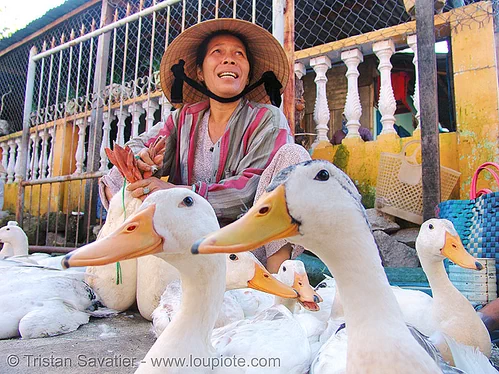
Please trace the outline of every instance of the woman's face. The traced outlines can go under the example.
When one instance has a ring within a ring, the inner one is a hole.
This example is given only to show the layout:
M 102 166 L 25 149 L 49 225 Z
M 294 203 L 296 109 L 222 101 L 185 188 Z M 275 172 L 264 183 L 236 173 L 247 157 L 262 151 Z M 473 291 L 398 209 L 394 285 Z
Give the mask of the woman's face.
M 248 79 L 250 68 L 244 45 L 237 37 L 230 35 L 220 35 L 211 39 L 208 44 L 207 53 L 202 64 L 202 68 L 198 68 L 197 74 L 200 81 L 204 81 L 208 89 L 215 94 L 221 97 L 228 98 L 235 96 L 242 92 L 249 81 Z

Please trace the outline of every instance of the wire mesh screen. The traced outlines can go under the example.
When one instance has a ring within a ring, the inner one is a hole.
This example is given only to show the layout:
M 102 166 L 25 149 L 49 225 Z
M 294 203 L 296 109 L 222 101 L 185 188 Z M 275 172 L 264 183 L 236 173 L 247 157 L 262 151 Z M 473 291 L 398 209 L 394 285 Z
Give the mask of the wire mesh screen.
M 383 0 L 379 1 L 367 0 L 328 0 L 324 1 L 302 0 L 295 0 L 295 50 L 297 51 L 329 43 L 343 40 L 353 36 L 369 33 L 373 31 L 386 29 L 393 26 L 405 24 L 414 19 L 415 11 L 415 0 Z M 450 10 L 474 3 L 481 3 L 478 9 L 488 11 L 488 2 L 482 2 L 474 0 L 435 0 L 435 13 L 444 13 Z M 464 27 L 471 22 L 483 22 L 483 16 L 475 9 L 463 8 L 464 15 L 459 20 L 459 24 L 454 24 L 453 27 Z M 499 1 L 493 0 L 493 11 L 496 15 Z M 437 38 L 441 37 L 437 28 Z
M 63 34 L 64 34 L 67 41 L 73 29 L 77 35 L 83 25 L 90 30 L 93 20 L 99 26 L 100 20 L 101 4 L 96 4 L 47 31 L 41 35 L 0 57 L 0 96 L 3 96 L 3 109 L 1 112 L 0 119 L 7 121 L 3 123 L 5 129 L 0 129 L 5 133 L 10 133 L 22 130 L 22 121 L 26 80 L 26 72 L 28 64 L 29 52 L 33 45 L 37 47 L 38 51 L 42 51 L 44 42 L 48 43 L 46 44 L 49 49 L 53 38 L 58 45 Z M 67 65 L 62 68 L 67 70 Z M 48 87 L 44 87 L 45 92 Z M 89 53 L 88 49 L 84 52 Z

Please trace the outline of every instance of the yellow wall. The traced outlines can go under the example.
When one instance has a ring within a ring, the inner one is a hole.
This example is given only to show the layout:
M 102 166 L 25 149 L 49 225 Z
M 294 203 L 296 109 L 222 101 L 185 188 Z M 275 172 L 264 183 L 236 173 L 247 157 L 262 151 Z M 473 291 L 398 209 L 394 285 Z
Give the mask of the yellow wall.
M 25 211 L 33 215 L 43 215 L 49 211 L 54 212 L 59 211 L 70 212 L 74 210 L 83 210 L 84 198 L 83 193 L 79 203 L 80 181 L 74 181 L 72 182 L 66 182 L 40 185 L 28 186 L 25 189 L 24 205 Z M 75 155 L 78 138 L 78 133 L 74 130 L 72 122 L 62 122 L 57 124 L 55 145 L 54 152 L 54 162 L 52 172 L 52 176 L 60 176 L 70 174 L 76 170 L 76 162 Z M 5 184 L 4 201 L 4 209 L 15 213 L 17 204 L 18 192 L 18 183 Z M 21 131 L 15 135 L 21 136 Z M 81 190 L 84 192 L 84 185 Z M 10 138 L 15 134 L 10 134 Z
M 420 139 L 420 133 L 417 131 L 413 137 L 401 138 L 395 135 L 380 135 L 376 141 L 365 142 L 359 139 L 344 139 L 341 145 L 337 145 L 333 146 L 326 142 L 317 147 L 312 154 L 312 158 L 317 159 L 324 159 L 333 163 L 348 174 L 352 179 L 358 188 L 363 197 L 363 203 L 369 207 L 373 207 L 380 155 L 382 152 L 399 153 L 404 145 L 410 141 Z M 458 147 L 456 133 L 447 133 L 445 134 L 440 134 L 440 159 L 441 165 L 459 171 L 459 161 L 456 156 Z M 459 198 L 459 189 L 457 185 L 450 198 Z M 411 145 L 407 150 L 408 154 L 411 154 L 415 148 Z
M 472 175 L 479 165 L 487 161 L 499 162 L 499 141 L 498 82 L 494 32 L 491 4 L 489 2 L 489 14 L 477 7 L 464 13 L 456 11 L 452 13 L 451 24 L 460 24 L 460 17 L 467 18 L 472 13 L 476 19 L 483 19 L 485 22 L 467 22 L 464 28 L 458 27 L 452 33 L 452 55 L 454 74 L 454 82 L 457 128 L 458 134 L 458 146 L 459 169 L 462 173 L 461 182 L 461 198 L 468 197 Z M 487 179 L 480 182 L 479 186 L 491 186 L 490 176 L 483 176 Z

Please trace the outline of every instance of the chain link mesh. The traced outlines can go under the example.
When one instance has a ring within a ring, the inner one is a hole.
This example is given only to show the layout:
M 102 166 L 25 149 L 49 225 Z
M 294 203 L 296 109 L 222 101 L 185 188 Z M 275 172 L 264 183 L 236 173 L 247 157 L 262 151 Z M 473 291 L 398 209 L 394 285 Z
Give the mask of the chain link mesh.
M 349 0 L 345 1 L 329 0 L 323 1 L 295 0 L 295 51 L 299 51 L 333 42 L 337 42 L 335 49 L 341 49 L 348 46 L 347 39 L 354 36 L 363 35 L 363 42 L 376 41 L 393 36 L 390 27 L 399 25 L 398 34 L 402 35 L 415 32 L 414 24 L 409 22 L 414 20 L 415 10 L 415 0 L 383 0 L 379 1 L 365 0 Z M 470 26 L 474 22 L 482 23 L 491 14 L 497 17 L 499 6 L 499 1 L 455 0 L 435 0 L 435 11 L 437 15 L 437 19 L 446 17 L 445 13 L 453 9 L 460 8 L 459 16 L 452 20 L 451 27 L 457 29 Z M 436 28 L 436 40 L 448 37 L 448 30 Z M 475 7 L 464 7 L 473 3 L 477 3 Z M 372 31 L 379 31 L 375 34 L 369 35 Z M 492 2 L 492 8 L 489 7 Z

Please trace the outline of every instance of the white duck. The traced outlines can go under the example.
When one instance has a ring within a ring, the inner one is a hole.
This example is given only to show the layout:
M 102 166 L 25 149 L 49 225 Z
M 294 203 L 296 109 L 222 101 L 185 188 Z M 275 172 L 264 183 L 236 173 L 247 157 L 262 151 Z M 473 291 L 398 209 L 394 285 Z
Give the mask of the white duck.
M 284 311 L 280 312 L 279 318 L 273 321 L 263 321 L 259 324 L 245 325 L 240 329 L 236 324 L 225 326 L 232 336 L 217 340 L 221 349 L 218 353 L 210 343 L 213 328 L 222 304 L 226 280 L 225 272 L 226 262 L 224 255 L 192 256 L 189 247 L 200 237 L 219 228 L 215 213 L 209 203 L 201 197 L 188 189 L 180 188 L 159 191 L 150 195 L 144 202 L 138 213 L 131 217 L 114 233 L 101 240 L 90 244 L 67 255 L 64 266 L 98 265 L 155 253 L 171 263 L 180 271 L 182 282 L 182 304 L 179 311 L 148 353 L 137 372 L 142 373 L 158 372 L 165 373 L 165 366 L 154 366 L 151 360 L 156 358 L 173 357 L 187 360 L 191 357 L 204 358 L 219 359 L 221 351 L 226 356 L 241 356 L 237 350 L 249 349 L 240 353 L 249 360 L 249 357 L 278 357 L 282 366 L 278 369 L 272 368 L 270 372 L 303 373 L 308 370 L 309 351 L 302 348 L 304 341 L 308 345 L 305 334 L 294 320 L 286 318 Z M 297 296 L 294 290 L 277 282 L 273 277 L 263 275 L 262 282 L 266 282 L 269 289 L 275 288 L 275 293 L 284 296 Z M 192 367 L 185 371 L 180 367 L 171 367 L 167 372 L 196 372 Z M 240 372 L 264 372 L 261 367 L 256 369 L 243 367 Z M 207 372 L 206 368 L 201 368 L 200 372 Z M 234 366 L 228 370 L 234 373 Z
M 238 252 L 252 249 L 277 238 L 288 238 L 292 242 L 304 246 L 319 256 L 334 275 L 341 294 L 348 332 L 346 373 L 408 373 L 421 374 L 442 372 L 439 366 L 427 351 L 418 344 L 405 324 L 399 307 L 387 280 L 359 195 L 352 181 L 340 170 L 326 161 L 312 160 L 282 170 L 256 204 L 239 220 L 210 235 L 193 246 L 193 253 Z M 327 361 L 321 362 L 319 355 L 311 372 L 330 373 L 335 371 L 335 362 Z M 323 353 L 335 349 L 334 345 L 330 346 L 327 342 L 322 348 Z
M 486 328 L 470 303 L 454 286 L 450 281 L 444 268 L 443 261 L 445 257 L 463 267 L 478 270 L 482 270 L 482 265 L 475 260 L 464 248 L 452 223 L 448 220 L 432 219 L 422 224 L 416 243 L 416 250 L 433 292 L 433 298 L 423 292 L 392 287 L 393 292 L 402 311 L 405 321 L 426 335 L 431 336 L 433 341 L 439 349 L 444 359 L 452 363 L 453 359 L 442 333 L 462 344 L 478 348 L 485 356 L 490 357 L 491 347 L 490 337 Z M 336 296 L 335 305 L 340 304 Z
M 322 310 L 323 301 L 320 295 L 311 288 L 305 268 L 302 262 L 298 260 L 286 260 L 281 265 L 278 271 L 274 276 L 283 283 L 293 288 L 298 291 L 301 297 L 293 299 L 282 298 L 251 289 L 232 289 L 227 292 L 236 300 L 243 310 L 245 318 L 253 318 L 260 313 L 274 305 L 284 305 L 294 314 L 303 310 L 302 309 L 313 312 L 314 317 Z M 320 302 L 320 307 L 316 304 Z M 302 307 L 297 307 L 299 303 Z
M 450 221 L 442 219 L 430 219 L 422 224 L 416 243 L 416 250 L 431 287 L 433 296 L 432 302 L 428 309 L 418 311 L 435 324 L 436 334 L 431 337 L 441 351 L 444 358 L 454 363 L 451 352 L 446 347 L 445 339 L 441 338 L 440 333 L 452 338 L 458 343 L 477 348 L 486 356 L 490 358 L 491 350 L 491 343 L 489 334 L 484 324 L 470 303 L 455 287 L 448 278 L 443 262 L 445 257 L 463 267 L 477 270 L 481 270 L 483 266 L 465 250 L 453 225 Z
M 0 252 L 0 259 L 8 258 L 10 260 L 22 262 L 29 264 L 39 265 L 56 269 L 61 269 L 61 260 L 62 256 L 55 256 L 53 257 L 48 254 L 42 253 L 36 253 L 29 255 L 29 247 L 28 238 L 26 234 L 16 221 L 9 221 L 8 224 L 0 229 L 0 241 L 4 244 L 2 249 Z M 83 271 L 86 269 L 78 269 Z
M 17 221 L 9 221 L 7 225 L 1 228 L 0 229 L 0 242 L 4 243 L 3 247 L 0 251 L 0 258 L 5 258 L 15 256 L 27 256 L 29 248 L 28 247 L 28 239 L 26 235 L 22 229 L 18 225 Z
M 144 318 L 152 321 L 152 313 L 159 303 L 166 286 L 173 281 L 179 278 L 178 271 L 168 263 L 154 256 L 149 256 L 96 267 L 89 267 L 86 272 L 93 276 L 88 279 L 89 283 L 101 297 L 104 304 L 110 308 L 120 311 L 124 311 L 133 305 L 136 300 L 139 311 Z M 122 189 L 114 195 L 110 202 L 106 221 L 98 236 L 98 240 L 113 232 L 119 226 L 141 206 L 142 200 L 132 197 L 125 184 Z M 137 167 L 137 162 L 129 148 L 122 148 L 115 143 L 113 151 L 105 149 L 109 158 L 127 180 L 134 182 L 143 178 Z M 164 142 L 161 137 L 151 146 L 158 154 L 164 152 Z
M 89 286 L 83 281 L 84 273 L 80 272 L 65 271 L 9 260 L 0 260 L 0 340 L 20 336 L 24 338 L 34 338 L 57 335 L 76 330 L 80 325 L 85 324 L 89 321 L 89 314 L 95 307 L 98 301 L 97 297 Z
M 271 299 L 268 307 L 272 306 L 272 299 L 276 297 L 276 303 L 287 303 L 288 309 L 293 310 L 298 300 L 312 310 L 318 308 L 317 304 L 320 300 L 308 283 L 308 278 L 302 280 L 303 275 L 284 281 L 277 273 L 276 278 L 281 280 L 286 285 L 294 288 L 301 296 L 292 299 L 275 296 L 263 292 L 265 285 L 260 283 L 264 276 L 271 276 L 268 272 L 253 254 L 249 252 L 237 254 L 226 254 L 226 289 L 223 304 L 214 328 L 222 327 L 245 318 L 243 309 L 231 290 L 240 290 L 247 293 L 250 289 L 256 293 L 267 296 Z M 161 298 L 160 304 L 153 313 L 153 331 L 157 337 L 162 333 L 180 307 L 182 295 L 181 282 L 177 280 L 168 284 Z M 289 264 L 287 269 L 281 267 L 280 272 L 294 272 L 294 261 L 289 260 L 293 265 Z

